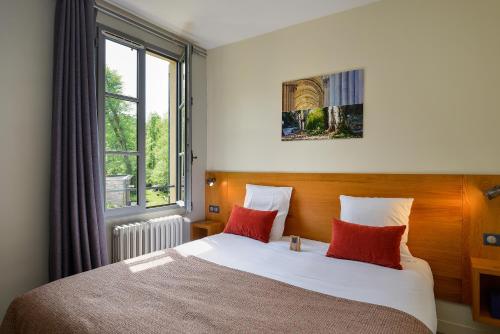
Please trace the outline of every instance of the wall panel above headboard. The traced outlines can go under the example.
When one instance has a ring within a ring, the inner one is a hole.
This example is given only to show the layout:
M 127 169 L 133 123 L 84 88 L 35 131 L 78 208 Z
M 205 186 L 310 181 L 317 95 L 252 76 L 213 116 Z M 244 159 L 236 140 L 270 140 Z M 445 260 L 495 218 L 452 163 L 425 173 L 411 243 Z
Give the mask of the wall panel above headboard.
M 346 195 L 372 197 L 410 197 L 415 198 L 410 219 L 409 240 L 408 244 L 412 254 L 429 262 L 434 275 L 436 297 L 452 301 L 470 303 L 469 275 L 469 255 L 500 258 L 500 250 L 480 245 L 482 231 L 500 232 L 495 223 L 500 217 L 500 198 L 496 201 L 487 201 L 482 195 L 483 190 L 495 184 L 500 184 L 500 176 L 431 175 L 427 174 L 349 174 L 327 173 L 263 173 L 241 172 L 207 172 L 207 177 L 216 177 L 216 184 L 212 187 L 206 187 L 206 219 L 227 222 L 233 204 L 243 205 L 246 183 L 279 186 L 292 186 L 293 190 L 289 213 L 285 228 L 285 235 L 295 234 L 305 238 L 329 242 L 331 237 L 331 219 L 340 215 L 339 195 Z M 208 205 L 220 205 L 220 214 L 209 212 Z

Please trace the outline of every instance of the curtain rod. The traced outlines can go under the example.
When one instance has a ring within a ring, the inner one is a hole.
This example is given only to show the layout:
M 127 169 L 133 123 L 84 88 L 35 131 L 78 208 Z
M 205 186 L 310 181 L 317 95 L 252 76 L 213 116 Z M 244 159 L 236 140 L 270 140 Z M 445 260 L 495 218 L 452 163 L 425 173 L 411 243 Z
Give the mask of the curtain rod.
M 173 34 L 165 31 L 165 32 L 160 31 L 152 27 L 143 24 L 131 18 L 121 14 L 111 9 L 98 4 L 94 1 L 94 8 L 102 13 L 120 20 L 135 27 L 147 32 L 157 37 L 168 41 L 177 45 L 177 46 L 184 47 L 188 44 L 192 45 L 193 52 L 201 56 L 206 57 L 207 54 L 205 49 L 193 44 L 192 43 Z

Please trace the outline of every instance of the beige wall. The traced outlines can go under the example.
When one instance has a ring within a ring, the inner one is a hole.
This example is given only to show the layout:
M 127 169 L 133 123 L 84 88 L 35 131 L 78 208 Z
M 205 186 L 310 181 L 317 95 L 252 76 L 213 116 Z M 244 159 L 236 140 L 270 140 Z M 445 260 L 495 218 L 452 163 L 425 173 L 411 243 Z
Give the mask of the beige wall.
M 376 172 L 459 173 L 500 173 L 499 131 L 500 127 L 500 42 L 500 0 L 384 0 L 376 3 L 215 49 L 209 50 L 207 67 L 208 87 L 208 169 L 231 171 Z M 356 68 L 365 68 L 364 139 L 291 142 L 281 142 L 281 84 L 285 81 Z M 469 307 L 438 301 L 439 329 L 445 333 L 498 332 L 472 322 Z
M 500 117 L 499 97 L 500 81 L 500 45 L 498 41 L 500 29 L 500 0 L 385 0 L 369 5 L 208 51 L 208 170 L 260 171 L 391 172 L 484 173 L 500 173 L 500 156 L 498 148 Z M 281 114 L 281 82 L 355 68 L 365 68 L 365 88 L 364 139 L 326 141 L 280 142 Z
M 48 220 L 51 108 L 53 24 L 55 5 L 55 0 L 34 1 L 24 0 L 1 0 L 0 5 L 0 142 L 0 318 L 13 297 L 45 282 L 48 278 Z

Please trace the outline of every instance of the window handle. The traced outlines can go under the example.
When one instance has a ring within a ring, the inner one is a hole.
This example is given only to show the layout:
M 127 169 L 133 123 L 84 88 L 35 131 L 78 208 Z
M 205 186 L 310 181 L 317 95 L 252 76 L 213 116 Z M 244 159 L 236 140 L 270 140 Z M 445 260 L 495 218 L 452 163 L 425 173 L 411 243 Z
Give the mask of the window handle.
M 197 160 L 198 158 L 198 156 L 195 156 L 193 151 L 191 151 L 191 166 L 196 158 Z

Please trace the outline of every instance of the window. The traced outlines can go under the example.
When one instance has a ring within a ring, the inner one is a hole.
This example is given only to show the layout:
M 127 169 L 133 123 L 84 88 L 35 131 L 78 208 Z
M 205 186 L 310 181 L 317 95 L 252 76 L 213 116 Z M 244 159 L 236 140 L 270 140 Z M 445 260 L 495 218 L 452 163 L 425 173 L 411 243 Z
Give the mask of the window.
M 175 55 L 108 31 L 104 28 L 99 31 L 98 64 L 98 94 L 103 167 L 105 206 L 107 214 L 134 214 L 155 208 L 176 207 L 183 207 L 186 200 L 186 177 L 188 173 L 186 166 L 186 146 L 188 148 L 186 108 L 186 67 L 185 56 Z

